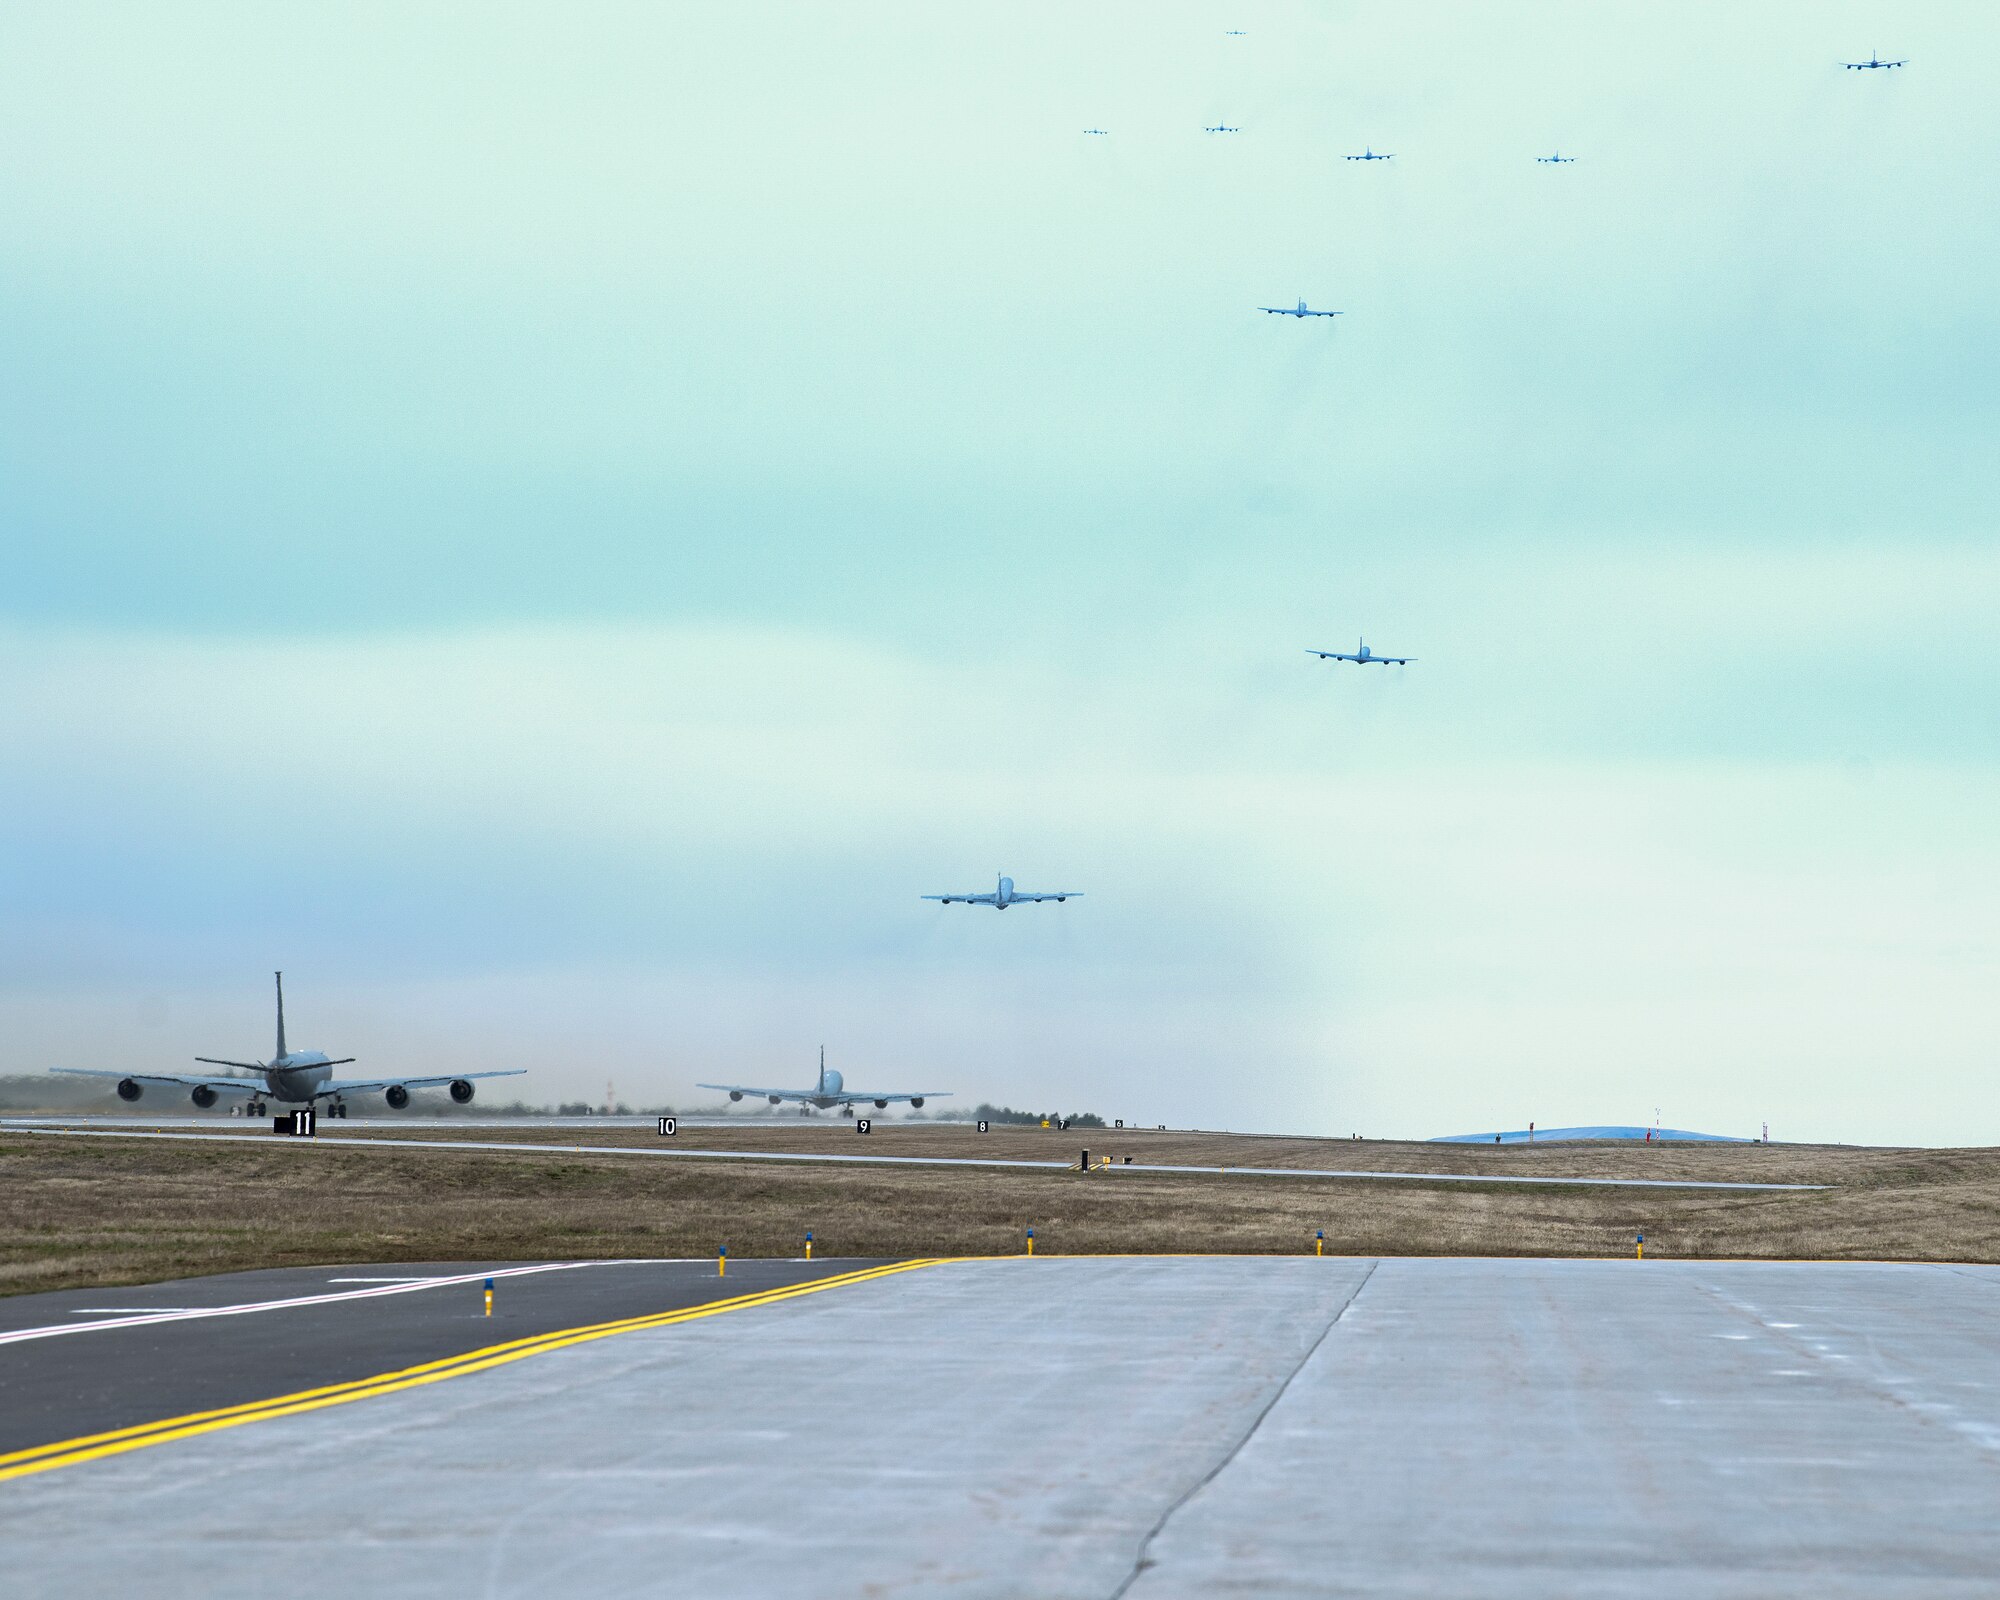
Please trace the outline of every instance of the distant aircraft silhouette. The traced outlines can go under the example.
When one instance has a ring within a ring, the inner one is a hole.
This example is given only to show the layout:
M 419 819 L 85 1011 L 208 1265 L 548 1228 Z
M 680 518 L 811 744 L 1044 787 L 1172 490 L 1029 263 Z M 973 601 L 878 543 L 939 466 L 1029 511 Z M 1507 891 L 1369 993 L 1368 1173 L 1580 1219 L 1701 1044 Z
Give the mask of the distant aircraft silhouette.
M 1348 155 L 1345 159 L 1352 161 L 1380 161 L 1394 159 L 1394 153 L 1381 154 L 1373 152 L 1371 147 L 1365 147 L 1364 153 L 1357 155 Z
M 1906 64 L 1906 59 L 1887 61 L 1877 58 L 1872 50 L 1869 61 L 1860 63 L 1846 62 L 1840 63 L 1848 70 L 1881 70 L 1901 67 Z
M 1093 135 L 1102 136 L 1106 135 L 1109 131 L 1099 128 L 1087 128 L 1081 131 L 1087 135 Z
M 1263 307 L 1257 308 L 1266 313 L 1291 316 L 1296 318 L 1313 317 L 1330 317 L 1345 314 L 1339 311 L 1316 310 L 1309 308 L 1305 300 L 1300 298 L 1295 308 L 1279 308 Z
M 1363 640 L 1358 645 L 1355 653 L 1329 652 L 1308 648 L 1308 652 L 1322 659 L 1331 659 L 1362 664 L 1406 664 L 1416 658 L 1400 658 L 1374 654 Z
M 1577 159 L 1573 157 L 1562 157 L 1559 152 L 1546 157 L 1536 157 L 1537 163 L 1548 164 L 1571 164 Z
M 1219 124 L 1211 126 L 1206 126 L 1203 131 L 1213 134 L 1220 133 L 1233 133 L 1241 131 L 1240 126 Z

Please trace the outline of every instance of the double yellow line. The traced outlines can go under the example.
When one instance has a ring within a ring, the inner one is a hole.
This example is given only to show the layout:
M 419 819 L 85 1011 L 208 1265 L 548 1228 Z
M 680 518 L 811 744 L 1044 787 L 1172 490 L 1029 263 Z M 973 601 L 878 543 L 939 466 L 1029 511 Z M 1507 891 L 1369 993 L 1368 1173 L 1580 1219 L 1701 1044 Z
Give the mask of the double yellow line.
M 345 1404 L 481 1371 L 568 1346 L 775 1303 L 937 1264 L 938 1259 L 920 1259 L 846 1273 L 681 1309 L 557 1331 L 479 1349 L 451 1357 L 371 1377 L 0 1454 L 0 1482 L 249 1423 Z

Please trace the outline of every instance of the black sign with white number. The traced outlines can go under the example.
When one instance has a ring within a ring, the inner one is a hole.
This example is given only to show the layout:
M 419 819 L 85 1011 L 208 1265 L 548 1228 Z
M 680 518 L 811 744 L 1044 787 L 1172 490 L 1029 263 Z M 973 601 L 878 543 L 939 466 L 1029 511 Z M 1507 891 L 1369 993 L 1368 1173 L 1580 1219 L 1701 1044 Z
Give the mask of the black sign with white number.
M 658 1118 L 658 1135 L 663 1136 L 672 1136 L 677 1135 L 677 1118 L 668 1116 Z
M 977 1123 L 977 1131 L 983 1134 L 989 1132 L 989 1121 L 986 1119 L 980 1119 Z
M 1122 1129 L 1124 1124 L 1122 1119 L 1117 1119 L 1114 1124 L 1115 1128 Z
M 310 1109 L 298 1110 L 274 1118 L 274 1131 L 291 1136 L 316 1137 L 316 1110 Z
M 855 1125 L 857 1133 L 865 1135 L 870 1133 L 872 1124 L 870 1118 L 858 1118 Z

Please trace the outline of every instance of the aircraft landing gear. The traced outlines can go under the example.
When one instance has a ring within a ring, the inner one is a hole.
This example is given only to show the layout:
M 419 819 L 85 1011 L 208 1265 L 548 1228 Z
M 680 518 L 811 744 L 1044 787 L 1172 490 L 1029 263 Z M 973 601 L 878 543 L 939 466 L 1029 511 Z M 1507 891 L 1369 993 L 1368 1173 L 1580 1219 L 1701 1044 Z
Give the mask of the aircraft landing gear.
M 262 1118 L 268 1114 L 268 1108 L 263 1101 L 253 1099 L 245 1109 L 245 1115 L 249 1117 Z
M 329 1117 L 345 1119 L 349 1113 L 344 1101 L 336 1099 L 327 1104 L 326 1113 Z
M 841 1108 L 841 1114 L 846 1117 L 852 1118 L 855 1114 L 854 1110 L 851 1104 L 843 1104 Z

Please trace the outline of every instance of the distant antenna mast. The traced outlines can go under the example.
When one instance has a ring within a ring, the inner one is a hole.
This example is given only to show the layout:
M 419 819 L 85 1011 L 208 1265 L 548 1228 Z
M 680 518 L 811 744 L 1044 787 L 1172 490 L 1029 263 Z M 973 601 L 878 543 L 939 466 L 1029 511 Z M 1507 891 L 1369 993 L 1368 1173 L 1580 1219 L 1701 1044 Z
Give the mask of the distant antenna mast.
M 607 1079 L 607 1084 L 604 1111 L 604 1115 L 613 1115 L 615 1106 L 615 1089 L 612 1080 Z

